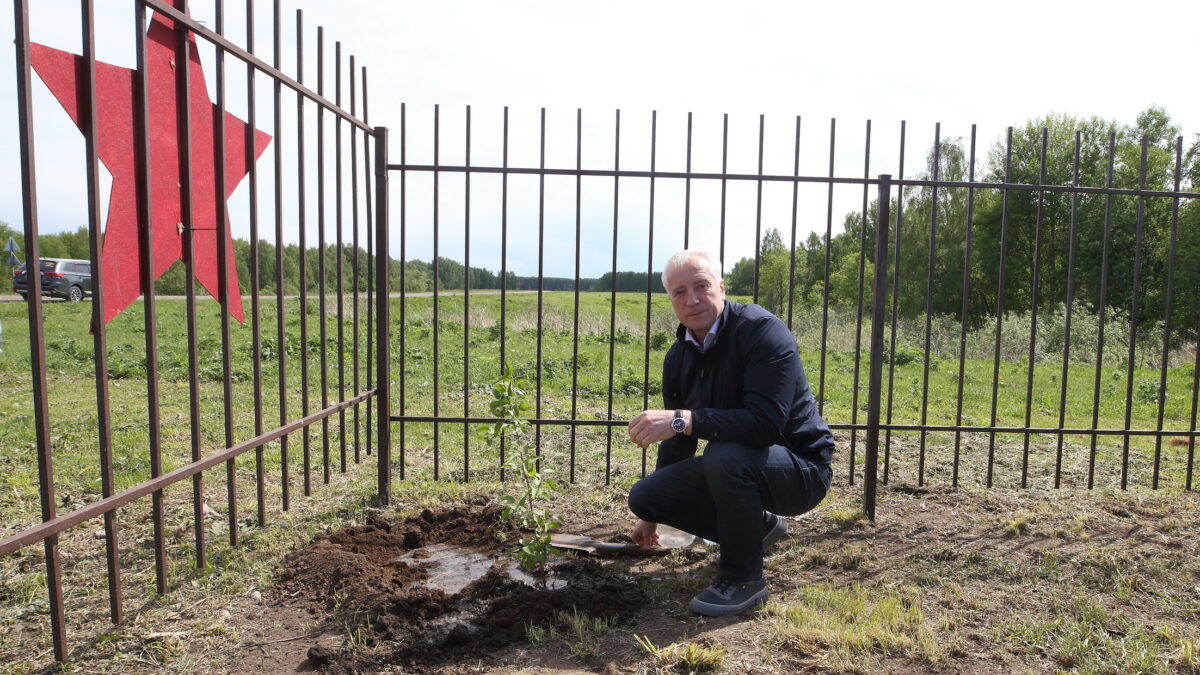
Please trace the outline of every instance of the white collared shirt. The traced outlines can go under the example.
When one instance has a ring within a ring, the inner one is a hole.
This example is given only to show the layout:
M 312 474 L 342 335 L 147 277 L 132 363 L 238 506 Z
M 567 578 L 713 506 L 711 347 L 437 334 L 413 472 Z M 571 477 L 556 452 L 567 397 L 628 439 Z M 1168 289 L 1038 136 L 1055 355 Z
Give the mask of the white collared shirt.
M 685 340 L 693 344 L 703 353 L 712 347 L 715 343 L 722 319 L 722 315 L 718 315 L 716 319 L 708 330 L 702 343 L 696 338 L 690 329 L 685 329 Z

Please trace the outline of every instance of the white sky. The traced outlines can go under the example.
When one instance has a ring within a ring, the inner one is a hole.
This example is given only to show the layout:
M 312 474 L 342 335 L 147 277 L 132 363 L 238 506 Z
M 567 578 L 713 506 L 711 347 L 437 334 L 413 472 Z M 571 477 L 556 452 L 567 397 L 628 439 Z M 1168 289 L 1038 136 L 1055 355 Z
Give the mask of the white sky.
M 547 108 L 547 167 L 575 167 L 575 109 L 583 108 L 583 168 L 613 168 L 615 110 L 621 109 L 621 169 L 650 169 L 650 111 L 658 111 L 656 168 L 684 170 L 687 112 L 694 113 L 693 170 L 720 171 L 722 113 L 730 116 L 729 171 L 748 174 L 757 170 L 758 115 L 766 114 L 765 172 L 792 174 L 796 115 L 802 115 L 801 174 L 828 174 L 830 118 L 837 118 L 836 175 L 862 177 L 865 122 L 872 120 L 871 176 L 897 172 L 900 121 L 907 120 L 906 176 L 918 174 L 938 121 L 944 138 L 969 135 L 971 123 L 978 124 L 980 164 L 1005 127 L 1053 112 L 1106 118 L 1129 124 L 1148 105 L 1163 105 L 1191 143 L 1200 128 L 1200 90 L 1188 76 L 1195 71 L 1194 27 L 1200 24 L 1200 2 L 1142 3 L 996 2 L 766 2 L 648 1 L 564 2 L 289 0 L 283 8 L 284 71 L 295 74 L 295 9 L 305 10 L 307 83 L 315 82 L 316 26 L 325 26 L 328 98 L 332 98 L 334 40 L 369 70 L 370 122 L 392 128 L 392 161 L 399 161 L 400 103 L 408 104 L 408 161 L 433 163 L 433 105 L 441 104 L 440 162 L 464 162 L 465 105 L 472 105 L 472 165 L 500 165 L 502 107 L 510 106 L 510 167 L 537 166 L 539 110 Z M 80 134 L 40 82 L 34 79 L 40 227 L 46 232 L 74 229 L 87 221 Z M 0 220 L 20 226 L 21 204 L 15 97 L 14 52 L 0 49 L 0 209 Z M 596 276 L 612 266 L 613 179 L 590 179 L 582 182 L 583 276 Z M 574 275 L 575 180 L 546 179 L 546 275 Z M 509 186 L 509 267 L 522 274 L 537 273 L 538 179 L 513 176 Z M 649 213 L 649 180 L 622 179 L 619 194 L 619 269 L 646 269 Z M 471 264 L 499 269 L 500 179 L 478 176 L 471 183 Z M 102 60 L 133 67 L 131 0 L 97 0 L 99 54 Z M 32 39 L 78 53 L 78 1 L 32 0 Z M 729 182 L 726 265 L 752 253 L 757 200 L 755 183 Z M 661 179 L 655 184 L 655 266 L 682 244 L 683 184 Z M 438 217 L 440 254 L 463 259 L 466 197 L 461 174 L 442 176 Z M 433 209 L 430 174 L 409 177 L 409 257 L 430 259 Z M 719 249 L 719 183 L 692 181 L 692 245 Z M 830 208 L 825 186 L 811 186 L 798 191 L 798 237 L 824 229 Z M 762 224 L 790 234 L 792 189 L 785 183 L 764 187 Z M 284 190 L 295 190 L 295 100 L 284 97 Z M 257 165 L 263 176 L 259 214 L 268 240 L 273 219 L 271 147 Z M 846 211 L 862 208 L 862 188 L 838 187 L 831 210 L 835 233 Z M 243 67 L 228 59 L 231 112 L 245 118 Z M 257 53 L 270 57 L 270 4 L 256 6 Z M 248 203 L 244 183 L 229 205 L 236 236 L 246 236 Z M 227 34 L 244 45 L 243 3 L 230 1 Z M 258 77 L 259 127 L 270 132 L 270 87 Z M 284 194 L 287 240 L 295 241 L 296 195 Z M 315 241 L 315 179 L 309 177 L 308 241 Z M 215 26 L 211 0 L 192 3 L 192 16 Z M 0 36 L 13 37 L 12 11 L 0 11 Z M 211 92 L 213 88 L 212 50 L 201 47 Z M 399 226 L 398 176 L 393 178 L 392 214 Z M 310 143 L 309 167 L 315 166 L 315 143 Z

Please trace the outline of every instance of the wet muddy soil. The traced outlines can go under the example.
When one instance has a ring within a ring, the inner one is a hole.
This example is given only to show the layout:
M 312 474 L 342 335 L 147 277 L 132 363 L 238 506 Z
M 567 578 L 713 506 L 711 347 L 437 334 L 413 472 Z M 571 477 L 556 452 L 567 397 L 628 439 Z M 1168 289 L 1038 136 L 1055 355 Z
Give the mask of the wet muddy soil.
M 332 672 L 361 672 L 399 668 L 406 672 L 417 672 L 468 659 L 480 658 L 496 649 L 525 641 L 528 625 L 553 625 L 565 611 L 623 622 L 635 615 L 646 601 L 637 579 L 584 558 L 557 555 L 542 575 L 525 572 L 504 552 L 520 534 L 500 520 L 498 507 L 482 501 L 439 511 L 426 510 L 415 516 L 394 522 L 372 515 L 367 523 L 319 536 L 308 546 L 287 556 L 275 586 L 280 605 L 301 609 L 349 638 L 343 647 L 316 646 L 308 650 L 298 669 L 323 669 Z

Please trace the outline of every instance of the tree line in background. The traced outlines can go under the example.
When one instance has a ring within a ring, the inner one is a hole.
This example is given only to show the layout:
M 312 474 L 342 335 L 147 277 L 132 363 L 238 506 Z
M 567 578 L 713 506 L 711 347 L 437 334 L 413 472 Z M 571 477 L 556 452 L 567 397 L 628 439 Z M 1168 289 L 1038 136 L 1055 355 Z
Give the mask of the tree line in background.
M 410 260 L 404 263 L 402 277 L 400 260 L 389 259 L 390 288 L 407 292 L 432 292 L 436 275 L 438 290 L 461 290 L 469 280 L 471 290 L 501 289 L 501 276 L 490 270 L 471 266 L 468 281 L 462 263 L 440 256 L 436 268 L 430 261 Z M 39 237 L 40 255 L 45 258 L 90 259 L 88 231 L 82 227 L 73 232 L 46 234 Z M 374 257 L 360 247 L 355 267 L 355 248 L 346 246 L 341 249 L 343 268 L 343 287 L 346 292 L 353 292 L 357 272 L 357 287 L 364 293 L 368 286 L 368 272 L 374 274 Z M 259 286 L 263 294 L 272 294 L 276 289 L 277 268 L 275 244 L 260 239 L 257 250 Z M 285 295 L 298 295 L 300 287 L 300 248 L 291 243 L 283 248 L 282 263 Z M 250 262 L 252 255 L 250 241 L 234 239 L 234 259 L 243 295 L 250 292 Z M 162 295 L 182 295 L 185 291 L 184 264 L 177 261 L 156 283 L 156 292 Z M 308 248 L 305 253 L 305 273 L 308 293 L 317 293 L 321 287 L 320 248 Z M 617 272 L 616 277 L 617 292 L 646 292 L 647 276 L 646 272 Z M 325 248 L 325 289 L 330 293 L 336 291 L 338 247 L 328 244 Z M 613 275 L 610 271 L 598 278 L 580 278 L 580 292 L 611 291 Z M 507 272 L 507 288 L 511 290 L 537 290 L 538 278 Z M 544 277 L 543 290 L 552 291 L 575 290 L 574 278 Z M 0 244 L 12 237 L 23 246 L 23 234 L 0 221 Z M 658 293 L 663 292 L 659 274 L 652 275 L 652 291 Z
M 918 186 L 891 192 L 888 259 L 888 312 L 894 295 L 897 315 L 908 318 L 930 314 L 963 318 L 974 329 L 994 320 L 998 312 L 1017 314 L 1060 309 L 1070 304 L 1129 318 L 1136 290 L 1136 322 L 1148 328 L 1168 319 L 1168 271 L 1173 269 L 1170 304 L 1173 338 L 1194 338 L 1200 318 L 1200 200 L 1038 191 Z M 1200 183 L 1200 135 L 1182 147 L 1181 161 L 1176 162 L 1178 128 L 1161 107 L 1144 110 L 1131 126 L 1102 119 L 1051 115 L 1012 129 L 1011 152 L 1006 138 L 997 140 L 974 168 L 975 181 L 1032 185 L 1102 187 L 1150 191 L 1195 191 Z M 866 211 L 846 214 L 842 232 L 833 235 L 827 249 L 824 238 L 814 233 L 794 247 L 794 280 L 789 287 L 793 255 L 778 229 L 769 229 L 759 244 L 759 301 L 774 312 L 785 311 L 790 294 L 796 306 L 822 306 L 828 267 L 830 307 L 854 309 L 861 297 L 869 315 L 875 262 L 874 241 L 878 203 L 873 199 Z M 919 180 L 967 181 L 971 174 L 969 140 L 944 138 L 927 156 Z M 753 293 L 755 260 L 746 257 L 733 265 L 727 276 L 727 290 L 735 295 Z M 1078 176 L 1075 167 L 1076 137 L 1079 141 Z M 968 225 L 971 249 L 967 258 Z
M 931 314 L 962 318 L 976 329 L 1001 312 L 1017 314 L 1074 306 L 1128 317 L 1136 289 L 1138 324 L 1162 323 L 1167 317 L 1168 272 L 1173 268 L 1172 333 L 1177 339 L 1195 337 L 1200 316 L 1200 200 L 1027 190 L 916 186 L 893 191 L 888 265 L 889 311 L 894 293 L 896 314 L 909 318 Z M 917 180 L 976 181 L 1032 185 L 1102 187 L 1151 191 L 1196 190 L 1200 182 L 1200 135 L 1176 158 L 1176 139 L 1181 132 L 1163 108 L 1151 107 L 1130 126 L 1103 119 L 1050 115 L 1013 128 L 1011 142 L 998 138 L 972 168 L 965 138 L 944 139 L 928 154 Z M 870 313 L 877 201 L 871 201 L 866 212 L 847 213 L 841 231 L 828 240 L 814 232 L 791 248 L 778 228 L 768 228 L 758 245 L 758 301 L 781 316 L 790 300 L 797 307 L 822 307 L 829 275 L 828 302 L 836 310 L 854 310 L 861 299 Z M 439 290 L 500 289 L 501 275 L 439 256 L 437 263 L 415 260 L 389 262 L 390 289 L 412 292 Z M 608 292 L 636 292 L 664 292 L 658 272 L 608 272 L 598 278 L 579 279 L 580 292 Z M 39 240 L 43 257 L 89 258 L 87 230 L 41 236 Z M 754 295 L 756 259 L 745 257 L 726 269 L 727 291 L 733 295 Z M 268 295 L 276 289 L 275 245 L 259 241 L 259 287 Z M 300 249 L 293 243 L 283 248 L 284 294 L 298 294 Z M 234 240 L 235 260 L 243 293 L 250 291 L 250 243 Z M 183 263 L 177 263 L 156 283 L 159 294 L 183 294 Z M 312 294 L 321 288 L 319 249 L 305 250 L 307 289 Z M 336 290 L 337 247 L 325 247 L 325 289 Z M 352 292 L 355 281 L 354 248 L 343 247 L 343 289 Z M 365 292 L 374 257 L 358 249 L 358 288 Z M 508 290 L 535 290 L 539 279 L 507 272 Z M 541 279 L 544 290 L 575 290 L 575 279 L 548 277 Z M 0 222 L 0 238 L 21 235 Z

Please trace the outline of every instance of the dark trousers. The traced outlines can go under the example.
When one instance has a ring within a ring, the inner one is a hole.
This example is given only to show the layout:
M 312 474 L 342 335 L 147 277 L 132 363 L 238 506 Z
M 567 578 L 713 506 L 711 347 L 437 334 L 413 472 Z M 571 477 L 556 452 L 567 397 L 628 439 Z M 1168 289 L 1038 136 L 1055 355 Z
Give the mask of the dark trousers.
M 829 466 L 807 460 L 778 445 L 763 449 L 731 442 L 715 441 L 708 443 L 702 455 L 680 461 L 657 470 L 634 485 L 628 499 L 630 509 L 642 520 L 668 525 L 720 544 L 719 575 L 736 583 L 761 578 L 763 563 L 764 510 L 783 515 L 797 515 L 811 510 L 823 499 L 830 486 L 831 470 Z

